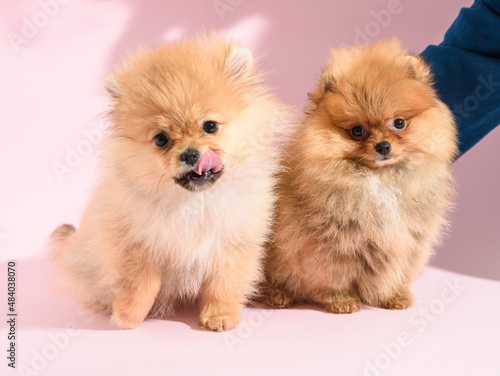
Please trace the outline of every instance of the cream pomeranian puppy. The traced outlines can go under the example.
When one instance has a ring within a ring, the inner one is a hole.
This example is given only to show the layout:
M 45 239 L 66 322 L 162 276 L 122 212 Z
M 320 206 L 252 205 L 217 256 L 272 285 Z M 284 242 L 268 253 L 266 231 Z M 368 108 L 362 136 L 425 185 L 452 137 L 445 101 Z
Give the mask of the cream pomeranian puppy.
M 363 47 L 333 51 L 329 67 L 324 71 L 318 88 L 310 95 L 311 105 L 303 121 L 292 136 L 292 141 L 283 153 L 284 171 L 280 173 L 277 223 L 266 263 L 267 283 L 264 293 L 274 307 L 288 307 L 294 302 L 313 302 L 321 304 L 328 312 L 349 313 L 359 310 L 362 304 L 389 309 L 404 309 L 411 306 L 414 299 L 409 287 L 428 259 L 444 222 L 443 214 L 450 205 L 452 194 L 452 163 L 457 154 L 457 133 L 452 113 L 439 99 L 433 86 L 429 66 L 419 57 L 402 50 L 398 41 L 394 39 Z
M 52 235 L 56 262 L 72 279 L 82 301 L 95 311 L 112 315 L 112 320 L 121 328 L 135 328 L 147 317 L 161 317 L 172 311 L 176 304 L 200 300 L 200 326 L 215 331 L 231 330 L 240 322 L 240 309 L 254 293 L 262 275 L 263 245 L 269 236 L 273 207 L 275 203 L 274 180 L 278 161 L 275 138 L 286 123 L 287 111 L 262 85 L 249 50 L 215 35 L 169 45 L 155 50 L 141 52 L 105 83 L 112 100 L 110 131 L 103 145 L 100 180 L 83 214 L 79 229 L 67 224 L 58 227 Z

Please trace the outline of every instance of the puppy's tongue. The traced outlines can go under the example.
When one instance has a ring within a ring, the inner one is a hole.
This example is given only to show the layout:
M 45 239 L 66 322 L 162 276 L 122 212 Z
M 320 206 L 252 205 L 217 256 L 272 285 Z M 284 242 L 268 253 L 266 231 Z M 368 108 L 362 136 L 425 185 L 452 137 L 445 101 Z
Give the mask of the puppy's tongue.
M 222 161 L 220 157 L 219 157 L 217 153 L 210 149 L 205 152 L 202 156 L 198 165 L 194 170 L 195 174 L 201 175 L 205 172 L 211 171 L 214 172 L 218 172 L 222 167 Z

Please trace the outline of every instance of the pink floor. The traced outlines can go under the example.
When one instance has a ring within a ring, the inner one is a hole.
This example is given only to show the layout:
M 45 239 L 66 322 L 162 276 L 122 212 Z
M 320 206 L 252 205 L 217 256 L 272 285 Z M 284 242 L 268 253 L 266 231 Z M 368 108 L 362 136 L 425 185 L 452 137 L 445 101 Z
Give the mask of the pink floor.
M 274 310 L 247 308 L 243 310 L 243 323 L 234 331 L 223 333 L 206 332 L 199 329 L 197 307 L 180 312 L 167 320 L 148 320 L 135 330 L 118 330 L 104 317 L 95 317 L 79 307 L 67 294 L 55 291 L 48 280 L 48 265 L 39 259 L 19 263 L 19 320 L 18 365 L 22 375 L 188 375 L 200 373 L 219 375 L 305 375 L 314 374 L 345 375 L 498 375 L 498 335 L 500 331 L 499 308 L 500 282 L 479 279 L 428 267 L 414 285 L 414 293 L 417 297 L 416 307 L 405 311 L 389 311 L 367 307 L 352 315 L 331 315 L 314 306 L 301 306 L 287 310 Z
M 462 6 L 470 6 L 471 0 L 420 0 L 359 0 L 346 2 L 316 1 L 213 0 L 188 2 L 123 0 L 51 0 L 31 1 L 5 0 L 0 5 L 0 90 L 2 121 L 0 143 L 0 287 L 6 291 L 8 259 L 17 262 L 17 370 L 8 369 L 5 356 L 0 363 L 0 375 L 188 375 L 196 372 L 221 375 L 292 375 L 315 374 L 342 375 L 498 375 L 498 339 L 500 335 L 500 244 L 498 240 L 500 199 L 500 171 L 496 163 L 500 158 L 500 129 L 496 130 L 456 163 L 458 197 L 449 234 L 433 262 L 415 283 L 416 307 L 400 313 L 365 307 L 360 313 L 336 317 L 310 305 L 283 311 L 247 308 L 243 312 L 244 322 L 237 330 L 222 334 L 199 331 L 196 306 L 167 320 L 145 322 L 135 331 L 121 331 L 111 326 L 106 318 L 94 317 L 81 310 L 68 294 L 55 290 L 49 280 L 49 267 L 45 261 L 47 235 L 61 222 L 77 223 L 93 183 L 96 161 L 95 145 L 101 137 L 105 121 L 98 115 L 106 110 L 107 102 L 101 83 L 126 52 L 138 45 L 153 46 L 208 28 L 218 29 L 252 47 L 268 74 L 268 81 L 283 100 L 301 110 L 331 47 L 398 35 L 409 48 L 419 53 L 428 44 L 437 43 Z M 0 348 L 6 350 L 8 342 L 5 312 L 0 325 Z M 4 310 L 8 300 L 4 292 Z

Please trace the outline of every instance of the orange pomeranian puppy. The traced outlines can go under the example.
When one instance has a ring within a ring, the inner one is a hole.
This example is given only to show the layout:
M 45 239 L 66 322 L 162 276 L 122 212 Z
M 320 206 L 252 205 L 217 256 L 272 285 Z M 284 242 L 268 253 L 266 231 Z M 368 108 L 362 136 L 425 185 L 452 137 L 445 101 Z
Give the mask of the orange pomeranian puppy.
M 188 303 L 199 299 L 201 307 L 200 322 L 202 327 L 215 331 L 231 330 L 240 322 L 240 310 L 254 292 L 262 276 L 263 245 L 269 236 L 273 207 L 275 203 L 274 184 L 277 162 L 274 136 L 284 128 L 287 111 L 261 84 L 248 49 L 214 36 L 177 43 L 151 51 L 141 53 L 105 83 L 113 102 L 110 113 L 111 127 L 103 146 L 100 180 L 83 215 L 79 229 L 64 224 L 54 231 L 52 238 L 56 244 L 55 261 L 73 280 L 82 301 L 96 311 L 112 315 L 112 321 L 122 328 L 135 328 L 147 317 L 163 317 L 180 303 Z
M 389 309 L 404 309 L 411 306 L 414 299 L 409 287 L 428 259 L 444 222 L 443 213 L 449 207 L 453 191 L 452 163 L 457 153 L 457 135 L 452 113 L 439 99 L 433 87 L 429 66 L 420 58 L 402 50 L 397 40 L 363 47 L 334 51 L 329 66 L 322 75 L 319 86 L 311 96 L 311 106 L 284 153 L 283 162 L 285 169 L 280 174 L 277 224 L 266 263 L 267 284 L 263 293 L 274 307 L 286 307 L 295 302 L 313 302 L 321 304 L 327 311 L 335 313 L 351 313 L 359 310 L 362 304 Z

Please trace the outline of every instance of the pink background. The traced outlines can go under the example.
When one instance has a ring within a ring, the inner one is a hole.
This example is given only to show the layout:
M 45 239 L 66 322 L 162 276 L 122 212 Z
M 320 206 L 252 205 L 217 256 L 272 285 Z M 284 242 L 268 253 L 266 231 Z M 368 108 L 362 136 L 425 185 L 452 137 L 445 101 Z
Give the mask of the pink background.
M 335 317 L 307 307 L 281 312 L 271 311 L 234 352 L 230 352 L 225 337 L 197 331 L 196 311 L 191 310 L 170 321 L 148 322 L 134 332 L 113 331 L 105 318 L 87 320 L 75 311 L 77 306 L 64 294 L 53 291 L 47 281 L 47 265 L 40 259 L 46 252 L 47 235 L 59 224 L 65 222 L 77 223 L 92 186 L 96 162 L 95 140 L 101 137 L 104 123 L 98 115 L 106 109 L 107 101 L 101 83 L 126 53 L 140 45 L 151 47 L 214 27 L 250 46 L 259 58 L 261 69 L 268 72 L 267 83 L 275 88 L 278 96 L 298 110 L 306 103 L 307 94 L 314 86 L 331 47 L 397 36 L 413 51 L 420 52 L 429 44 L 437 44 L 462 7 L 471 5 L 472 0 L 398 0 L 302 1 L 228 0 L 204 1 L 60 0 L 23 1 L 5 0 L 0 5 L 0 97 L 2 105 L 2 135 L 0 142 L 1 209 L 0 214 L 0 266 L 4 274 L 7 260 L 14 259 L 18 261 L 20 326 L 24 334 L 24 343 L 21 339 L 19 363 L 29 365 L 35 356 L 33 352 L 50 343 L 49 333 L 60 333 L 67 324 L 73 322 L 83 331 L 40 372 L 44 374 L 100 374 L 112 374 L 113 364 L 124 361 L 121 373 L 147 368 L 153 375 L 166 360 L 188 372 L 211 366 L 223 373 L 274 370 L 276 374 L 302 373 L 310 368 L 329 374 L 363 374 L 364 360 L 376 355 L 380 344 L 408 327 L 413 310 L 395 313 L 369 309 L 352 316 Z M 415 338 L 415 345 L 396 357 L 382 373 L 398 375 L 411 364 L 415 375 L 430 374 L 440 367 L 455 371 L 435 374 L 494 374 L 487 361 L 494 359 L 487 346 L 477 347 L 474 343 L 488 343 L 488 338 L 480 334 L 481 329 L 500 330 L 492 312 L 499 307 L 499 283 L 483 279 L 500 280 L 500 246 L 498 241 L 500 198 L 500 171 L 496 164 L 500 156 L 500 128 L 496 130 L 456 163 L 458 197 L 448 237 L 437 251 L 433 268 L 428 267 L 414 288 L 423 308 L 438 298 L 447 281 L 455 275 L 442 270 L 483 278 L 460 277 L 469 284 L 467 297 L 443 313 L 450 316 Z M 442 351 L 447 346 L 452 359 L 463 359 L 452 366 L 430 350 Z M 23 37 L 27 38 L 17 51 L 9 41 L 13 33 Z M 244 315 L 248 318 L 257 313 L 266 314 L 266 310 L 246 309 Z M 53 168 L 69 164 L 68 171 L 58 176 Z M 278 352 L 276 357 L 262 355 L 263 348 Z M 260 368 L 251 359 L 265 360 L 269 366 Z M 426 358 L 428 363 L 412 364 Z M 287 349 L 288 358 L 279 352 Z M 217 12 L 218 5 L 226 10 Z

